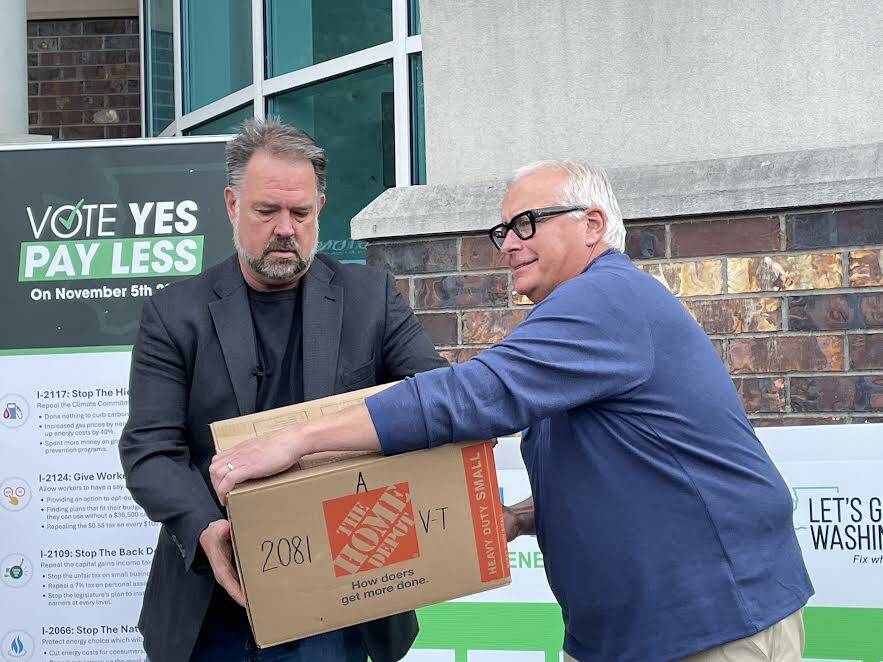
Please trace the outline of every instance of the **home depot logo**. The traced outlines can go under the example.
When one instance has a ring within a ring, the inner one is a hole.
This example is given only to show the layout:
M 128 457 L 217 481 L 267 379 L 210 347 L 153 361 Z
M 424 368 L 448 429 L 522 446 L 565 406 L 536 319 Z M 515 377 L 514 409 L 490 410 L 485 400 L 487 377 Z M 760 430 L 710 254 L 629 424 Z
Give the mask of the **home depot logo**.
M 419 557 L 419 548 L 408 483 L 403 482 L 361 493 L 324 501 L 323 506 L 335 573 L 339 577 L 379 568 Z

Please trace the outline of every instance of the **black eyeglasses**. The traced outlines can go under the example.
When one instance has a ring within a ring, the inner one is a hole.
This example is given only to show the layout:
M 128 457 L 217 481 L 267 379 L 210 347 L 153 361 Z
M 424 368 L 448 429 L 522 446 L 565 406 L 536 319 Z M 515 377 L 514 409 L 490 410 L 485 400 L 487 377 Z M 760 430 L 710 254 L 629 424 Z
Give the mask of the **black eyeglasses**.
M 502 223 L 489 230 L 489 237 L 497 249 L 501 250 L 502 246 L 509 231 L 514 231 L 517 237 L 523 240 L 529 239 L 535 235 L 537 221 L 546 218 L 576 211 L 585 211 L 589 207 L 577 206 L 569 207 L 552 207 L 528 210 L 515 215 L 508 223 Z

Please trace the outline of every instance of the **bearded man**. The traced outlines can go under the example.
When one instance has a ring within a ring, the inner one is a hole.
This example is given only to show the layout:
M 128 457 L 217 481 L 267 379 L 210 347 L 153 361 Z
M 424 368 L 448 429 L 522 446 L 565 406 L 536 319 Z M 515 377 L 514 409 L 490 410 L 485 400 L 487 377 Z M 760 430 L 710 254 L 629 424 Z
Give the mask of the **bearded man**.
M 293 662 L 320 660 L 335 662 L 395 661 L 405 656 L 417 633 L 416 615 L 410 612 L 259 651 L 249 630 L 243 595 L 234 566 L 226 511 L 214 494 L 208 472 L 214 449 L 209 423 L 392 381 L 445 365 L 387 272 L 364 266 L 340 263 L 328 256 L 316 254 L 320 212 L 325 202 L 326 162 L 324 151 L 304 132 L 272 119 L 247 121 L 226 150 L 228 184 L 224 193 L 236 254 L 201 275 L 172 284 L 146 301 L 131 364 L 129 418 L 118 445 L 129 491 L 151 519 L 162 523 L 139 624 L 149 661 L 156 662 L 267 660 Z

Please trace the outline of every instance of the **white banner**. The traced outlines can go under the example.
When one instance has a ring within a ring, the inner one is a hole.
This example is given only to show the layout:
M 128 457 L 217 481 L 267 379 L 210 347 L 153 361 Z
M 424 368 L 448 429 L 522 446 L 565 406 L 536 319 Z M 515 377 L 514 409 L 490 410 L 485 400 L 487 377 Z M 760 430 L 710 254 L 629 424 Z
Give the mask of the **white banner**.
M 126 491 L 116 446 L 127 415 L 128 352 L 86 354 L 59 354 L 0 357 L 0 529 L 3 533 L 0 548 L 0 612 L 2 616 L 2 654 L 4 660 L 106 660 L 139 662 L 145 658 L 136 621 L 158 531 Z
M 0 356 L 0 538 L 0 643 L 3 660 L 93 660 L 103 662 L 140 662 L 144 656 L 136 625 L 158 529 L 131 500 L 125 488 L 116 446 L 127 413 L 128 352 L 61 353 L 45 354 Z M 795 526 L 816 591 L 810 606 L 841 608 L 883 608 L 883 443 L 883 424 L 759 429 L 758 434 L 793 491 Z M 542 556 L 533 537 L 523 537 L 509 546 L 513 582 L 510 586 L 456 601 L 464 603 L 555 603 L 545 579 Z M 511 505 L 529 496 L 530 491 L 516 438 L 502 439 L 495 452 L 503 502 Z M 514 659 L 532 652 L 520 651 L 470 651 L 469 660 Z M 446 659 L 444 650 L 414 652 L 410 659 Z

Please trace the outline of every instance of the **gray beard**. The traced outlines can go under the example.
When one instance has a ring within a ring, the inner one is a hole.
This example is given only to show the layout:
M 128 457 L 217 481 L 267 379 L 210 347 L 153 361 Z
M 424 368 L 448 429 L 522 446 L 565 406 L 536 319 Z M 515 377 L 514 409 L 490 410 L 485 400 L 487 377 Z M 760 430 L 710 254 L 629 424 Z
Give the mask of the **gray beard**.
M 317 252 L 318 242 L 305 258 L 294 239 L 272 239 L 264 248 L 260 257 L 248 253 L 239 243 L 238 220 L 233 227 L 233 241 L 237 254 L 254 272 L 269 281 L 275 283 L 286 283 L 291 282 L 299 275 L 307 271 L 311 265 Z M 295 254 L 290 258 L 270 258 L 268 254 L 274 251 L 289 251 Z

